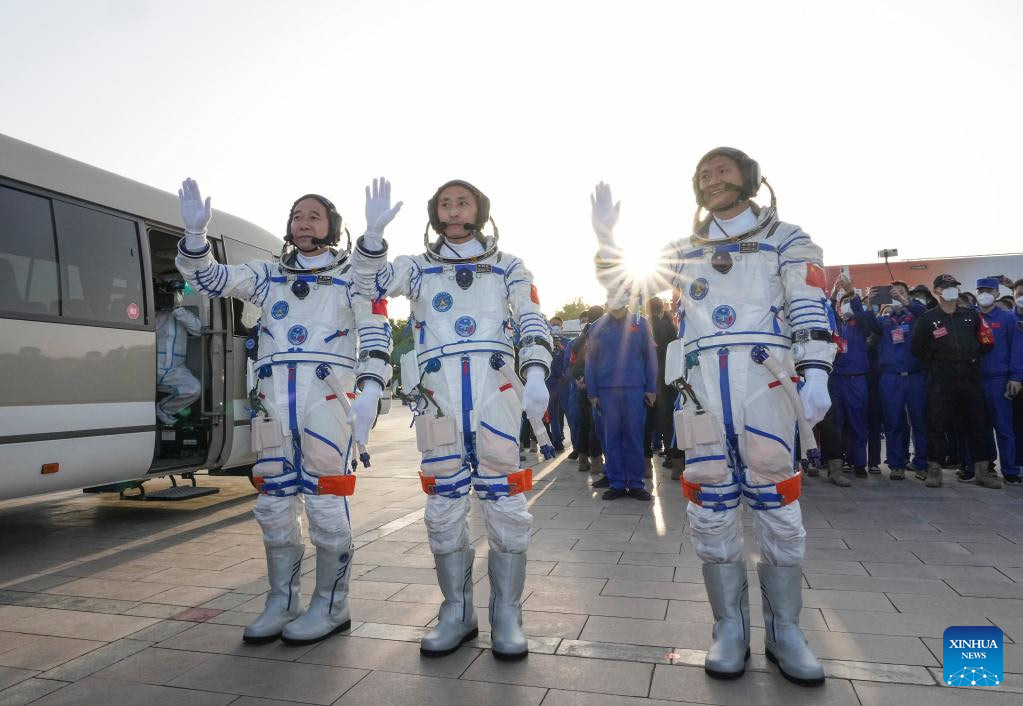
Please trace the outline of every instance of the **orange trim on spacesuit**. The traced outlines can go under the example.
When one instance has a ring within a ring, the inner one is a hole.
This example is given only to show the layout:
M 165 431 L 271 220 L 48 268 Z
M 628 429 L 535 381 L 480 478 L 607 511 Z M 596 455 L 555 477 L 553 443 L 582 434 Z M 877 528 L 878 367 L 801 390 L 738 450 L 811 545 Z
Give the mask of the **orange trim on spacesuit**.
M 356 478 L 356 474 L 348 474 L 337 476 L 325 476 L 318 479 L 317 490 L 319 495 L 326 495 L 349 496 L 354 494 Z

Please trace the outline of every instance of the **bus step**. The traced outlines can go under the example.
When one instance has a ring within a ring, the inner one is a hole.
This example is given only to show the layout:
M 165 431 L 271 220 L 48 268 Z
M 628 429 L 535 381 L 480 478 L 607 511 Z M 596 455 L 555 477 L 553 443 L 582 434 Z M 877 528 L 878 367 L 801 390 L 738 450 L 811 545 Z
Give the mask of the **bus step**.
M 147 491 L 142 499 L 149 501 L 180 501 L 215 494 L 220 492 L 220 487 L 177 486 L 158 490 L 152 491 Z

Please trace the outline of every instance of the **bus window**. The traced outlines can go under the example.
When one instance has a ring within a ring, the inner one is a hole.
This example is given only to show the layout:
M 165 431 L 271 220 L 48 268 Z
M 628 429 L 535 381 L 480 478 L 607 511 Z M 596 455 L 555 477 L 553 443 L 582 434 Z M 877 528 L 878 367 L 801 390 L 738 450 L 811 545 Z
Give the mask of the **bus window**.
M 53 206 L 59 249 L 63 316 L 125 326 L 142 326 L 146 324 L 142 277 L 142 264 L 136 223 L 126 219 L 64 202 L 54 200 Z
M 225 237 L 223 239 L 228 263 L 232 265 L 244 264 L 255 260 L 268 261 L 274 260 L 272 254 L 260 248 Z M 234 335 L 240 337 L 246 337 L 249 331 L 256 323 L 260 316 L 260 309 L 247 301 L 232 299 L 234 315 Z
M 57 315 L 59 294 L 54 240 L 49 200 L 41 197 L 5 187 L 0 187 L 0 312 L 40 315 Z

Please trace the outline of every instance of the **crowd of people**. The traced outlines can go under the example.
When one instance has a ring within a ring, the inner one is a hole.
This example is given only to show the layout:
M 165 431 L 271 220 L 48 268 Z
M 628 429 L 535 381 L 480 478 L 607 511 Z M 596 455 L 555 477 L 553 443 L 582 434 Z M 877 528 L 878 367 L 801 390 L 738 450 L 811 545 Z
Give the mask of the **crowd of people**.
M 958 468 L 957 479 L 991 488 L 1020 483 L 1023 412 L 1019 393 L 1023 379 L 1023 279 L 1013 281 L 1004 275 L 976 280 L 976 293 L 969 291 L 951 274 L 938 275 L 930 287 L 894 280 L 887 286 L 858 290 L 844 273 L 834 284 L 831 295 L 838 349 L 829 383 L 832 406 L 820 427 L 821 446 L 829 480 L 844 487 L 852 484 L 844 470 L 862 478 L 881 473 L 882 443 L 890 480 L 903 480 L 910 469 L 928 487 L 941 487 L 944 467 Z M 1013 292 L 1000 297 L 1002 288 Z

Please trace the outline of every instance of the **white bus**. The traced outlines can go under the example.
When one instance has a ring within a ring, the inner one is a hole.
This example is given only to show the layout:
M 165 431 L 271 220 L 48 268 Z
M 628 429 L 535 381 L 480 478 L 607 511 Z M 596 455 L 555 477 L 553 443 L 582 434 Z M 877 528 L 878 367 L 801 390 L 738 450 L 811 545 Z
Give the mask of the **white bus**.
M 189 340 L 186 364 L 202 384 L 201 397 L 188 409 L 188 416 L 173 429 L 159 426 L 155 415 L 157 350 L 154 323 L 154 280 L 181 280 L 173 261 L 182 233 L 178 197 L 0 134 L 0 499 L 113 484 L 198 470 L 243 472 L 256 460 L 250 449 L 247 401 L 245 341 L 260 312 L 252 305 L 233 299 L 209 299 L 186 289 L 183 302 L 203 321 L 203 335 Z M 208 232 L 216 258 L 229 263 L 275 259 L 283 241 L 262 228 L 216 210 Z

